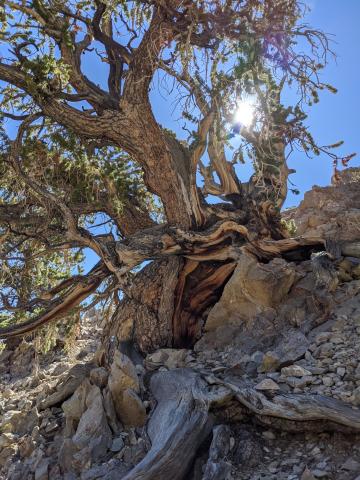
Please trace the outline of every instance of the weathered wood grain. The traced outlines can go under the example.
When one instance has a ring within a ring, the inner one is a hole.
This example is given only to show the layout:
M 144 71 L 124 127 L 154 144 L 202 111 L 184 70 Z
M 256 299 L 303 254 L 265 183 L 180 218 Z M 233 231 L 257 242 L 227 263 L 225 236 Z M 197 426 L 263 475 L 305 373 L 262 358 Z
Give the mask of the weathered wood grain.
M 209 403 L 206 398 L 206 384 L 201 379 L 199 375 L 188 369 L 179 369 L 174 371 L 156 373 L 151 379 L 150 388 L 157 401 L 157 405 L 150 419 L 148 426 L 148 434 L 152 443 L 151 449 L 142 461 L 131 471 L 122 480 L 151 480 L 160 479 L 183 480 L 191 465 L 198 448 L 211 431 L 212 421 L 208 411 Z

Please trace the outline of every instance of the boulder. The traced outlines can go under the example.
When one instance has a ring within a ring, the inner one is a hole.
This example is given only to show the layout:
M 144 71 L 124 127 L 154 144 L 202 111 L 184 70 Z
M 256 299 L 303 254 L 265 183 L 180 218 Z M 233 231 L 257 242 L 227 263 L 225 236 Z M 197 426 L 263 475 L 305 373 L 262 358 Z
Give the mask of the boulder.
M 111 393 L 108 387 L 107 387 L 102 391 L 103 397 L 103 403 L 108 423 L 110 427 L 114 434 L 119 434 L 121 430 L 121 424 L 118 419 L 116 413 Z
M 58 460 L 60 466 L 62 471 L 66 473 L 74 471 L 74 467 L 72 463 L 74 455 L 78 452 L 78 449 L 74 442 L 69 438 L 65 438 L 63 442 L 59 451 Z
M 115 405 L 118 394 L 129 388 L 130 388 L 136 392 L 139 392 L 140 388 L 139 382 L 135 365 L 132 362 L 126 355 L 117 350 L 116 350 L 114 354 L 113 362 L 112 362 L 109 379 L 109 388 L 113 397 Z
M 280 359 L 280 367 L 288 366 L 292 364 L 296 361 L 303 357 L 308 349 L 310 343 L 306 336 L 299 330 L 295 329 L 288 329 L 281 337 L 277 344 L 275 350 L 278 355 Z
M 232 276 L 226 285 L 222 295 L 219 301 L 210 312 L 205 327 L 206 331 L 211 331 L 224 324 L 239 325 L 244 325 L 244 328 L 251 329 L 257 316 L 266 314 L 272 318 L 275 314 L 274 310 L 288 293 L 295 280 L 295 267 L 282 259 L 275 259 L 267 264 L 263 264 L 258 262 L 255 257 L 244 253 L 240 258 L 236 268 Z
M 115 410 L 117 416 L 122 423 L 128 426 L 142 426 L 146 421 L 146 410 L 138 394 L 140 391 L 140 386 L 135 365 L 131 361 L 127 356 L 116 350 L 111 368 L 108 384 Z
M 86 399 L 91 389 L 91 385 L 88 379 L 85 379 L 70 398 L 62 404 L 62 409 L 65 415 L 66 421 L 65 436 L 71 436 L 74 434 L 79 421 L 82 415 L 85 411 L 87 407 L 86 404 Z
M 307 237 L 318 237 L 331 239 L 335 239 L 341 243 L 342 254 L 359 256 L 360 250 L 351 251 L 346 251 L 346 247 L 353 242 L 358 242 L 360 237 L 360 193 L 358 188 L 360 176 L 360 168 L 349 168 L 338 173 L 336 184 L 326 187 L 314 186 L 310 191 L 305 193 L 304 199 L 297 208 L 284 212 L 283 217 L 286 221 L 293 220 L 297 228 L 297 235 L 301 235 Z
M 126 389 L 117 399 L 115 404 L 117 407 L 117 413 L 121 421 L 124 425 L 134 427 L 138 427 L 143 426 L 146 422 L 146 410 L 144 405 L 142 401 L 135 391 L 131 389 Z
M 92 386 L 86 399 L 87 410 L 81 416 L 78 427 L 75 434 L 72 439 L 75 446 L 80 450 L 86 447 L 89 447 L 91 452 L 92 460 L 96 461 L 103 457 L 110 446 L 112 441 L 112 434 L 107 422 L 106 415 L 104 410 L 101 392 L 98 386 Z

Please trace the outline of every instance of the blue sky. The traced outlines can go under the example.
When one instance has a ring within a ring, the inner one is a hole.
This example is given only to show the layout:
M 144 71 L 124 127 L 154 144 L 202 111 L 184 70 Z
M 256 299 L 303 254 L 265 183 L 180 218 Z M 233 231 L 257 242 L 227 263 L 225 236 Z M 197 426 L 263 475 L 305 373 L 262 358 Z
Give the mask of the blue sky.
M 339 140 L 345 140 L 341 152 L 345 154 L 357 152 L 358 156 L 353 159 L 349 166 L 360 166 L 360 122 L 359 118 L 360 106 L 360 85 L 359 81 L 360 73 L 360 30 L 359 26 L 360 14 L 360 0 L 308 0 L 311 11 L 306 20 L 313 26 L 333 35 L 332 48 L 337 55 L 336 60 L 330 62 L 323 74 L 323 80 L 335 86 L 339 90 L 336 95 L 325 92 L 320 96 L 320 103 L 311 108 L 309 113 L 308 124 L 313 135 L 320 144 L 329 144 Z M 290 161 L 290 166 L 296 169 L 297 173 L 291 177 L 301 191 L 301 195 L 297 197 L 289 196 L 285 206 L 296 205 L 302 197 L 304 193 L 314 185 L 329 185 L 332 172 L 331 161 L 324 155 L 309 161 L 302 153 L 295 153 Z
M 355 152 L 360 152 L 360 123 L 359 119 L 360 109 L 360 49 L 356 46 L 360 45 L 360 0 L 306 0 L 310 10 L 304 22 L 331 35 L 331 48 L 337 55 L 336 59 L 330 58 L 330 64 L 323 70 L 322 77 L 323 81 L 332 85 L 338 89 L 337 95 L 326 91 L 320 92 L 320 103 L 309 109 L 309 116 L 306 122 L 313 136 L 319 145 L 328 145 L 343 139 L 344 145 L 336 152 L 345 155 Z M 289 177 L 301 194 L 296 196 L 290 192 L 284 208 L 297 205 L 302 199 L 305 192 L 315 185 L 325 186 L 330 184 L 332 173 L 332 162 L 325 154 L 309 160 L 303 152 L 294 152 L 290 158 L 289 167 L 296 169 L 297 173 Z M 165 106 L 168 99 L 164 99 L 155 87 L 152 96 L 154 109 L 156 117 L 161 124 L 175 131 L 179 136 L 184 137 L 184 133 L 181 128 L 182 122 L 178 120 L 178 112 L 171 115 L 172 107 Z M 251 170 L 250 166 L 239 166 L 238 170 L 241 179 L 246 178 Z M 360 166 L 360 155 L 352 160 L 349 166 Z M 297 98 L 295 92 L 288 97 L 289 102 L 296 102 Z

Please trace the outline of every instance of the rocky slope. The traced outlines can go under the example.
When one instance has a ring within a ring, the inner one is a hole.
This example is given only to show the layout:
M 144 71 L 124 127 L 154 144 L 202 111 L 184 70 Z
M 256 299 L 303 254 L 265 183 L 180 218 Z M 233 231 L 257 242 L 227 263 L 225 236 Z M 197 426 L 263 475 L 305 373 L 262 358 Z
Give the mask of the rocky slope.
M 305 197 L 299 208 L 285 212 L 284 218 L 289 224 L 296 223 L 298 235 L 325 238 L 327 252 L 304 250 L 301 254 L 264 263 L 243 254 L 219 301 L 209 313 L 202 337 L 192 350 L 161 349 L 142 359 L 131 346 L 114 343 L 111 364 L 105 364 L 100 345 L 100 329 L 90 317 L 85 321 L 71 358 L 59 348 L 44 356 L 36 355 L 31 343 L 9 344 L 0 355 L 1 395 L 0 478 L 45 480 L 146 479 L 185 478 L 191 480 L 267 479 L 308 480 L 321 479 L 360 480 L 360 170 L 350 169 L 343 173 L 337 184 L 326 188 L 314 187 Z M 170 471 L 177 456 L 175 474 L 153 473 Z M 160 471 L 153 465 L 163 462 Z

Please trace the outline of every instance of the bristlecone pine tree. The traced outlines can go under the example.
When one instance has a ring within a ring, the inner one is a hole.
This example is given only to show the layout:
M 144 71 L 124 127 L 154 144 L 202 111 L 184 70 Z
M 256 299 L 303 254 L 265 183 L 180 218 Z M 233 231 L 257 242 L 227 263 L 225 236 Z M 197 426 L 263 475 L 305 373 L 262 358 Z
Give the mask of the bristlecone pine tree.
M 244 248 L 263 261 L 303 247 L 304 240 L 291 237 L 280 220 L 280 210 L 287 195 L 289 170 L 286 161 L 293 148 L 301 147 L 306 155 L 327 153 L 336 166 L 338 159 L 346 163 L 350 157 L 340 158 L 331 150 L 342 142 L 326 147 L 317 146 L 305 125 L 307 106 L 318 101 L 319 90 L 335 88 L 321 82 L 318 74 L 331 54 L 325 34 L 301 23 L 304 11 L 297 0 L 2 0 L 0 13 L 1 31 L 1 78 L 0 235 L 1 288 L 0 337 L 6 338 L 27 333 L 53 322 L 72 322 L 82 310 L 98 303 L 113 307 L 105 326 L 104 345 L 109 339 L 130 340 L 144 353 L 165 346 L 190 346 L 199 338 L 210 307 L 217 301 Z M 170 120 L 175 107 L 188 140 L 179 140 L 171 130 L 159 124 L 154 113 L 154 97 Z M 91 249 L 100 259 L 87 275 L 81 272 L 82 259 Z M 299 96 L 296 105 L 283 105 L 281 95 L 285 88 L 293 88 Z M 237 122 L 236 111 L 250 107 L 246 102 L 253 102 L 253 119 Z M 245 184 L 237 176 L 245 162 L 253 164 L 253 173 Z

